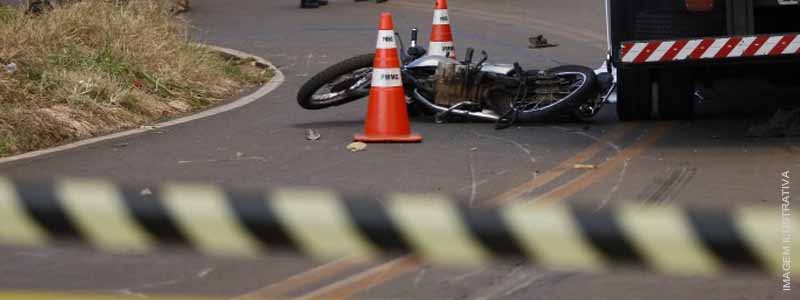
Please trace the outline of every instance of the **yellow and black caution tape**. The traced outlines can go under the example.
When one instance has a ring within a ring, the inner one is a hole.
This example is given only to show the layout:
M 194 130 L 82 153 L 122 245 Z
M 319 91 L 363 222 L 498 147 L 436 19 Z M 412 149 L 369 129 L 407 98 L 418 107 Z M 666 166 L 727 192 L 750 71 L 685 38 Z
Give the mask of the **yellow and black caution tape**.
M 82 242 L 100 250 L 120 254 L 150 252 L 164 247 L 185 246 L 204 254 L 219 256 L 251 257 L 287 250 L 322 259 L 350 256 L 378 257 L 388 255 L 413 253 L 429 263 L 468 265 L 489 263 L 496 260 L 519 261 L 570 270 L 594 270 L 617 266 L 639 266 L 670 274 L 719 274 L 731 269 L 760 271 L 774 276 L 786 271 L 800 272 L 800 263 L 785 269 L 784 260 L 800 262 L 800 239 L 786 239 L 785 232 L 800 232 L 798 217 L 783 218 L 779 208 L 743 208 L 724 211 L 690 210 L 674 207 L 649 208 L 633 206 L 597 211 L 562 206 L 546 208 L 528 205 L 519 205 L 496 209 L 471 210 L 442 195 L 391 195 L 370 202 L 324 190 L 292 189 L 275 189 L 264 191 L 231 190 L 209 185 L 170 184 L 154 189 L 123 187 L 104 181 L 80 180 L 60 180 L 42 184 L 31 184 L 0 178 L 0 243 L 21 246 L 48 246 L 61 241 Z

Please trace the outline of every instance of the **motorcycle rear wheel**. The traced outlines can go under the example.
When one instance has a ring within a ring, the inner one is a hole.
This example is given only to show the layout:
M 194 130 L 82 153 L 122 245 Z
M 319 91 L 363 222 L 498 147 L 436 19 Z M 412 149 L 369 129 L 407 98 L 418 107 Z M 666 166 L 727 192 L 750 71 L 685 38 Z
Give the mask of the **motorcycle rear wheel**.
M 310 79 L 299 89 L 297 97 L 298 104 L 305 109 L 313 110 L 317 110 L 342 105 L 360 99 L 369 95 L 369 89 L 371 82 L 371 76 L 374 58 L 374 54 L 363 54 L 346 60 L 336 64 L 324 70 Z
M 566 65 L 553 68 L 545 71 L 560 78 L 568 80 L 573 86 L 561 93 L 563 97 L 555 99 L 555 101 L 545 107 L 518 110 L 517 115 L 517 120 L 521 122 L 536 122 L 549 121 L 570 113 L 580 105 L 591 98 L 597 96 L 598 90 L 596 77 L 593 69 L 581 66 Z

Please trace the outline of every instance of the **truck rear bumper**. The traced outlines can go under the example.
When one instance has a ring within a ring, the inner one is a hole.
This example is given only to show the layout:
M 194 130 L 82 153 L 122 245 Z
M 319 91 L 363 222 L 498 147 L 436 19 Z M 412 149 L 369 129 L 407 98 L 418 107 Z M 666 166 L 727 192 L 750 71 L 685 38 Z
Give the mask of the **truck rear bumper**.
M 749 36 L 738 36 L 686 39 L 650 41 L 634 41 L 621 43 L 619 51 L 619 59 L 622 64 L 666 64 L 673 63 L 702 62 L 715 63 L 728 61 L 733 62 L 739 62 L 745 60 L 771 58 L 800 58 L 800 34 L 796 33 Z

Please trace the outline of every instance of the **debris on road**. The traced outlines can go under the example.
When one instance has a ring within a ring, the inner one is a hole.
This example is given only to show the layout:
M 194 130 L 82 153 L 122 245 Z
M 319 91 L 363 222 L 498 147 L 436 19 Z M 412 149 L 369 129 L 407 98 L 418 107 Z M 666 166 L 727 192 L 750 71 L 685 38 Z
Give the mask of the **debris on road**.
M 190 7 L 189 0 L 176 0 L 173 6 L 171 7 L 170 12 L 174 15 L 176 15 L 184 13 L 189 11 Z
M 321 134 L 316 130 L 312 129 L 308 129 L 306 133 L 306 139 L 309 141 L 316 141 L 320 139 L 321 139 Z
M 530 44 L 529 47 L 531 49 L 538 49 L 545 48 L 556 47 L 559 45 L 557 44 L 552 44 L 542 35 L 537 35 L 539 36 L 531 37 L 529 39 Z
M 748 131 L 748 136 L 753 137 L 779 137 L 800 136 L 800 109 L 796 109 L 792 110 L 780 110 L 766 123 L 751 126 Z
M 6 72 L 6 73 L 10 74 L 14 74 L 17 70 L 17 66 L 15 63 L 12 63 L 5 65 L 4 68 Z
M 258 161 L 266 163 L 273 158 L 271 157 L 267 158 L 260 156 L 246 156 L 246 154 L 242 152 L 236 152 L 234 158 L 218 159 L 194 160 L 181 160 L 177 162 L 178 165 L 182 165 L 200 163 L 224 163 L 228 162 L 249 161 Z
M 146 188 L 144 189 L 140 192 L 141 197 L 142 196 L 147 196 L 152 195 L 152 191 L 148 188 Z
M 575 164 L 574 167 L 574 169 L 587 170 L 592 170 L 596 169 L 596 165 L 590 164 Z
M 345 148 L 351 152 L 358 152 L 366 150 L 367 146 L 367 144 L 362 142 L 355 142 L 350 144 Z

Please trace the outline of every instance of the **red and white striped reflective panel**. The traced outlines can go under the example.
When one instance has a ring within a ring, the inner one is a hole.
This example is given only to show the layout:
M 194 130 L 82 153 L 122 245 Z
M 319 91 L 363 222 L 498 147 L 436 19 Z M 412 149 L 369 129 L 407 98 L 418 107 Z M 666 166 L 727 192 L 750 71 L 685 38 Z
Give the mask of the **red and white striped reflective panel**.
M 732 58 L 765 56 L 800 55 L 800 34 L 784 34 L 782 35 L 765 35 L 742 37 L 706 38 L 668 41 L 626 42 L 622 44 L 620 54 L 623 63 L 630 63 L 639 64 L 643 63 Z

